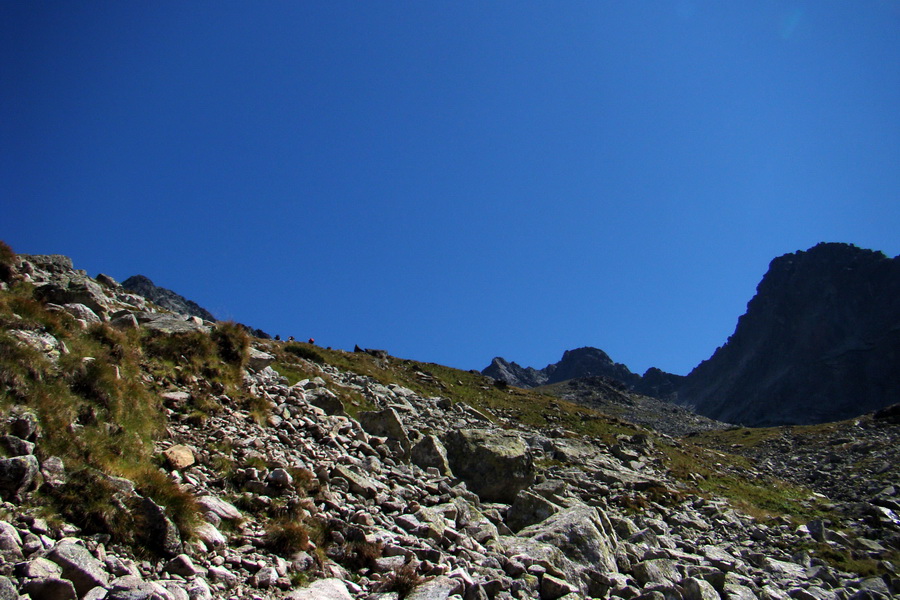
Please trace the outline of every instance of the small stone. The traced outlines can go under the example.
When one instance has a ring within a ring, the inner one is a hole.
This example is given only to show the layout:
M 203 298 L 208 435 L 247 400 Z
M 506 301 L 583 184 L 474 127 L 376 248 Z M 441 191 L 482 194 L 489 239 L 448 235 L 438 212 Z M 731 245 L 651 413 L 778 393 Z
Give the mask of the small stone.
M 184 445 L 176 445 L 169 448 L 163 452 L 164 457 L 172 469 L 178 470 L 182 470 L 192 466 L 195 462 L 195 458 L 192 450 L 188 447 Z
M 578 588 L 574 586 L 562 579 L 554 577 L 546 573 L 541 580 L 540 595 L 542 600 L 555 600 L 568 594 L 577 592 Z
M 165 566 L 163 570 L 165 572 L 175 574 L 187 578 L 189 578 L 202 572 L 202 570 L 195 566 L 190 557 L 185 554 L 179 554 L 169 561 Z
M 276 569 L 271 567 L 259 569 L 253 579 L 253 585 L 258 588 L 265 589 L 275 586 L 279 577 Z

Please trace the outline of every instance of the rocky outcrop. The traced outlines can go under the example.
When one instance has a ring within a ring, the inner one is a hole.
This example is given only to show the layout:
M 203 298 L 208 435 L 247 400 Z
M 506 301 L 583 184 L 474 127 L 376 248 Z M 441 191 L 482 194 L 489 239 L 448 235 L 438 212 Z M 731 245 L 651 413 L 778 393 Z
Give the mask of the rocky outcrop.
M 180 314 L 195 316 L 207 321 L 216 321 L 215 317 L 207 310 L 201 307 L 197 303 L 187 299 L 173 291 L 156 285 L 148 278 L 142 275 L 134 275 L 123 281 L 122 285 L 125 289 L 142 296 L 164 308 Z
M 653 430 L 662 433 L 675 436 L 684 436 L 699 432 L 727 428 L 729 424 L 707 418 L 672 402 L 640 394 L 628 389 L 622 382 L 606 377 L 584 377 L 570 380 L 547 386 L 541 386 L 539 390 L 578 404 L 598 410 L 604 413 Z
M 565 351 L 560 361 L 539 370 L 530 367 L 524 368 L 513 362 L 509 362 L 500 357 L 495 357 L 490 365 L 482 371 L 482 374 L 518 387 L 537 387 L 576 378 L 596 376 L 606 376 L 622 382 L 631 387 L 640 381 L 640 376 L 630 371 L 625 365 L 614 362 L 604 351 L 591 347 L 584 347 L 578 349 Z
M 773 260 L 729 341 L 689 374 L 678 390 L 678 403 L 692 407 L 699 413 L 718 420 L 756 426 L 763 425 L 820 423 L 850 418 L 896 402 L 900 394 L 900 259 L 846 244 L 822 243 L 807 251 L 784 255 Z

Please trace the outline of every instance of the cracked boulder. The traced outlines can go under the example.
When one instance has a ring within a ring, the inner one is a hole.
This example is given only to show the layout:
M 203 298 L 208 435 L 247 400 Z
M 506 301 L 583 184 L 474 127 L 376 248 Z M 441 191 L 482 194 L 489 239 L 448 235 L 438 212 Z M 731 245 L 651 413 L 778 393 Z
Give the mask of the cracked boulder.
M 479 496 L 482 501 L 493 502 L 512 503 L 519 491 L 531 485 L 534 479 L 535 471 L 531 452 L 519 435 L 509 432 L 478 429 L 450 430 L 445 439 L 445 445 L 450 466 L 453 473 L 465 482 L 468 488 Z

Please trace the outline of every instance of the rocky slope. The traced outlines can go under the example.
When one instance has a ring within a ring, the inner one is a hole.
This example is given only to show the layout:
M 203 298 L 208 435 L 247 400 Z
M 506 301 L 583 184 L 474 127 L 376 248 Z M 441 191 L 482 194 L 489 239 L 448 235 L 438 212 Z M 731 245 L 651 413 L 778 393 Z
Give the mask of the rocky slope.
M 706 418 L 671 402 L 648 396 L 638 394 L 616 379 L 599 376 L 572 379 L 536 388 L 536 391 L 545 392 L 563 399 L 598 410 L 604 413 L 667 435 L 679 437 L 710 430 L 718 430 L 728 428 L 729 424 Z
M 665 387 L 671 385 L 663 382 L 660 374 L 677 377 L 655 369 L 649 370 L 650 380 L 642 387 L 642 377 L 630 371 L 624 364 L 616 363 L 602 350 L 590 346 L 577 349 L 565 351 L 560 361 L 546 366 L 542 369 L 535 369 L 531 367 L 522 367 L 514 362 L 510 362 L 501 357 L 495 357 L 489 365 L 481 373 L 496 380 L 506 381 L 510 385 L 527 388 L 553 384 L 571 379 L 591 377 L 605 377 L 617 380 L 630 388 L 634 388 L 641 392 L 654 386 L 660 388 L 657 393 L 666 394 Z
M 208 311 L 196 303 L 187 299 L 173 291 L 156 285 L 148 278 L 142 275 L 134 275 L 124 280 L 121 285 L 125 290 L 142 296 L 161 307 L 177 313 L 195 316 L 208 321 L 216 321 L 215 317 Z
M 342 353 L 310 346 L 256 339 L 245 349 L 237 328 L 163 311 L 105 278 L 91 279 L 60 256 L 7 259 L 0 294 L 0 367 L 4 458 L 0 458 L 0 598 L 122 600 L 235 598 L 471 600 L 625 598 L 648 600 L 813 599 L 878 599 L 900 594 L 900 579 L 895 571 L 900 523 L 892 509 L 870 502 L 865 523 L 832 511 L 826 536 L 812 512 L 828 510 L 827 499 L 797 497 L 783 501 L 780 515 L 750 514 L 734 506 L 757 506 L 793 490 L 778 479 L 742 479 L 729 453 L 641 430 L 568 402 L 516 389 L 500 390 L 481 376 L 381 355 Z
M 714 419 L 749 425 L 820 423 L 850 418 L 888 405 L 900 399 L 900 257 L 890 259 L 883 254 L 845 244 L 822 243 L 805 252 L 790 253 L 773 260 L 733 334 L 723 346 L 691 372 L 678 389 L 678 402 Z
M 599 377 L 615 380 L 636 393 L 661 399 L 674 399 L 678 388 L 684 378 L 655 368 L 648 369 L 643 376 L 632 372 L 626 365 L 614 362 L 605 351 L 591 347 L 584 347 L 578 349 L 565 351 L 560 361 L 548 365 L 542 369 L 536 369 L 532 367 L 522 367 L 501 357 L 495 357 L 489 366 L 482 370 L 482 374 L 498 381 L 504 381 L 508 384 L 524 388 L 547 386 L 574 379 L 589 379 Z
M 684 378 L 651 367 L 642 377 L 593 347 L 567 351 L 561 361 L 541 369 L 525 368 L 498 357 L 482 373 L 513 385 L 530 388 L 578 378 L 607 377 L 621 382 L 632 392 L 677 403 L 714 420 L 754 426 L 820 423 L 845 419 L 889 405 L 900 396 L 900 259 L 846 244 L 822 243 L 807 251 L 788 254 L 773 260 L 730 339 Z

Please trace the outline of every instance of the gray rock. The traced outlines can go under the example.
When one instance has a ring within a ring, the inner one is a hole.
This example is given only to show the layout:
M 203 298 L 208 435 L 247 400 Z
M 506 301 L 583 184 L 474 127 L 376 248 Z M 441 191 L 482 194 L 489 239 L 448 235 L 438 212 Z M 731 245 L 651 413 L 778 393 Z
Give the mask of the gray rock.
M 640 562 L 634 565 L 633 570 L 634 576 L 641 585 L 645 585 L 649 583 L 666 583 L 673 584 L 678 582 L 681 578 L 674 561 L 667 559 L 653 559 Z
M 404 456 L 408 456 L 410 451 L 410 443 L 407 431 L 396 411 L 392 408 L 388 408 L 378 411 L 367 411 L 359 414 L 359 423 L 366 432 L 373 436 L 385 437 L 399 444 L 403 451 Z
M 0 520 L 0 563 L 6 562 L 12 564 L 16 563 L 24 559 L 23 550 L 22 548 L 23 544 L 21 537 L 13 526 Z
M 202 572 L 202 570 L 195 566 L 190 557 L 185 554 L 179 554 L 166 563 L 163 569 L 164 572 L 173 574 L 188 578 L 192 577 Z
M 107 298 L 100 285 L 89 278 L 75 275 L 66 282 L 52 282 L 36 287 L 34 293 L 35 297 L 47 302 L 60 305 L 77 304 L 83 305 L 92 311 L 95 315 L 104 313 L 107 309 Z
M 274 587 L 279 577 L 277 570 L 271 567 L 266 567 L 257 571 L 253 578 L 253 583 L 254 587 L 264 589 Z
M 446 476 L 451 475 L 451 471 L 446 450 L 438 438 L 432 435 L 425 435 L 411 448 L 410 455 L 411 462 L 423 469 L 436 468 L 440 474 Z
M 26 411 L 13 416 L 10 421 L 10 433 L 15 436 L 25 440 L 35 442 L 40 430 L 38 417 L 34 413 Z
M 514 533 L 526 527 L 539 523 L 561 510 L 561 508 L 544 497 L 527 490 L 521 490 L 517 495 L 510 508 L 507 515 L 506 524 Z
M 46 557 L 57 564 L 62 568 L 62 577 L 71 581 L 78 595 L 82 596 L 95 586 L 107 586 L 109 580 L 101 562 L 92 556 L 86 548 L 78 544 L 67 542 L 61 542 L 54 547 Z
M 212 524 L 203 522 L 194 529 L 194 535 L 210 549 L 226 546 L 227 540 L 223 534 Z
M 137 318 L 130 312 L 115 317 L 110 320 L 110 325 L 118 329 L 124 330 L 139 329 L 139 324 Z
M 340 465 L 331 470 L 331 478 L 341 478 L 345 480 L 349 483 L 349 490 L 353 493 L 368 498 L 375 498 L 378 493 L 388 489 L 385 484 L 375 479 L 354 471 L 347 467 Z
M 62 568 L 57 564 L 43 557 L 38 557 L 16 566 L 16 575 L 20 577 L 31 578 L 59 578 L 62 574 Z
M 540 596 L 541 600 L 556 600 L 571 594 L 578 592 L 578 588 L 564 580 L 545 574 L 541 579 Z
M 309 401 L 312 405 L 322 409 L 326 414 L 331 415 L 346 416 L 345 408 L 342 401 L 332 392 L 326 388 L 320 387 L 311 391 L 309 395 Z
M 110 582 L 106 600 L 171 600 L 171 596 L 165 588 L 153 582 L 148 582 L 143 580 L 139 577 L 131 576 L 123 576 Z
M 272 486 L 279 489 L 288 489 L 293 483 L 293 478 L 284 468 L 274 468 L 269 474 L 266 479 L 267 483 Z
M 164 556 L 173 557 L 183 552 L 183 546 L 179 531 L 172 521 L 167 517 L 162 507 L 149 498 L 141 497 L 137 503 L 136 511 L 144 524 L 144 529 L 140 532 L 145 542 L 150 548 Z
M 724 586 L 722 597 L 731 600 L 758 600 L 757 596 L 752 589 L 746 586 L 738 584 L 729 583 Z
M 468 488 L 478 495 L 483 501 L 494 502 L 512 503 L 519 491 L 531 485 L 534 479 L 534 467 L 531 453 L 519 435 L 511 432 L 469 429 L 471 430 L 450 430 L 445 439 L 445 444 L 451 469 L 454 474 L 466 482 Z
M 181 316 L 158 313 L 135 313 L 135 316 L 144 328 L 166 334 L 189 333 L 198 331 L 208 333 L 211 329 L 204 325 L 191 320 L 186 320 Z
M 292 592 L 286 596 L 287 600 L 353 600 L 346 586 L 340 579 L 331 578 L 317 580 L 307 587 Z
M 85 305 L 80 303 L 73 303 L 71 304 L 64 304 L 63 306 L 64 310 L 75 318 L 75 319 L 83 321 L 89 325 L 92 324 L 98 324 L 102 322 L 100 318 L 92 309 Z
M 201 578 L 194 578 L 187 586 L 187 592 L 190 600 L 212 600 L 213 597 L 212 592 L 208 584 Z
M 0 576 L 0 600 L 19 600 L 19 595 L 14 585 L 10 579 L 4 576 Z
M 38 460 L 32 455 L 0 459 L 0 496 L 5 500 L 20 500 L 22 495 L 35 488 L 37 484 L 37 476 L 40 470 Z
M 518 534 L 518 539 L 528 539 L 532 544 L 521 545 L 509 542 L 510 538 L 503 538 L 508 556 L 511 549 L 514 553 L 540 558 L 557 567 L 559 576 L 570 582 L 578 582 L 583 592 L 594 595 L 600 593 L 598 586 L 607 573 L 618 571 L 615 556 L 616 543 L 614 531 L 606 516 L 597 509 L 582 504 L 578 504 L 554 514 L 541 523 L 524 528 Z
M 255 371 L 259 371 L 266 368 L 275 361 L 275 357 L 270 354 L 251 347 L 249 350 L 248 365 L 249 368 Z
M 710 583 L 702 579 L 693 577 L 689 577 L 684 579 L 681 584 L 683 591 L 683 600 L 720 600 L 720 595 Z
M 208 573 L 210 580 L 223 583 L 228 587 L 233 587 L 238 583 L 239 579 L 236 575 L 226 568 L 219 566 L 209 566 Z
M 233 505 L 215 496 L 208 495 L 197 498 L 197 502 L 201 508 L 216 515 L 223 520 L 238 520 L 242 518 L 242 513 Z
M 424 583 L 416 587 L 406 598 L 406 600 L 447 600 L 454 591 L 459 585 L 459 583 L 447 577 L 440 577 Z
M 26 456 L 34 453 L 35 444 L 12 435 L 0 436 L 0 444 L 7 452 L 8 456 L 14 457 L 19 456 Z
M 75 600 L 78 596 L 71 580 L 52 577 L 43 578 L 29 579 L 23 586 L 23 591 L 27 594 L 34 600 Z
M 54 456 L 46 459 L 41 465 L 41 473 L 43 477 L 43 485 L 53 489 L 65 484 L 67 481 L 67 477 L 63 459 Z

